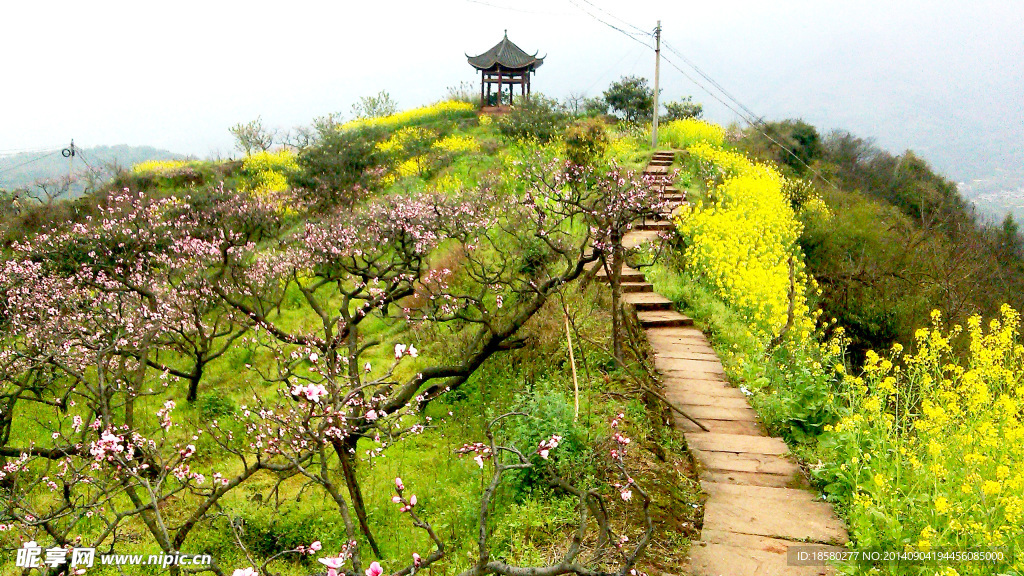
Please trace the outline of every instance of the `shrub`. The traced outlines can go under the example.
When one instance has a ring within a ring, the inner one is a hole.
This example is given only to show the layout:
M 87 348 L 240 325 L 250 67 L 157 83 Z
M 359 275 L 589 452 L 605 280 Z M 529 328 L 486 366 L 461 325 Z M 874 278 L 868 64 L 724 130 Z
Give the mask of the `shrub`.
M 530 393 L 516 397 L 515 410 L 526 413 L 528 417 L 511 418 L 504 428 L 511 445 L 515 446 L 538 465 L 536 469 L 532 469 L 523 473 L 518 484 L 521 491 L 540 483 L 540 479 L 534 476 L 543 468 L 541 457 L 535 453 L 541 441 L 549 440 L 555 434 L 562 438 L 557 450 L 552 452 L 550 456 L 551 463 L 561 474 L 573 467 L 578 472 L 588 447 L 585 434 L 573 419 L 573 409 L 570 403 L 562 393 L 551 391 Z
M 397 111 L 397 104 L 391 97 L 387 91 L 383 90 L 374 96 L 361 97 L 358 102 L 352 105 L 352 113 L 357 119 L 378 118 L 394 115 Z
M 547 143 L 559 137 L 564 131 L 569 120 L 569 116 L 560 103 L 555 100 L 539 95 L 534 95 L 528 101 L 517 103 L 508 114 L 498 119 L 499 131 L 508 138 L 516 140 L 535 140 L 541 143 Z
M 697 119 L 701 117 L 703 112 L 703 108 L 701 104 L 692 102 L 692 96 L 688 96 L 676 102 L 666 102 L 665 106 L 667 113 L 660 119 L 667 122 L 688 119 Z
M 588 119 L 573 123 L 566 129 L 565 136 L 566 154 L 569 161 L 579 166 L 593 165 L 603 157 L 609 145 L 609 139 L 603 122 L 598 119 Z
M 281 552 L 294 549 L 300 546 L 308 546 L 312 541 L 321 540 L 326 543 L 345 542 L 344 525 L 320 513 L 316 506 L 307 507 L 296 504 L 276 509 L 270 506 L 263 506 L 251 512 L 246 511 L 240 516 L 243 522 L 242 539 L 249 550 L 263 557 L 269 557 Z
M 339 205 L 350 206 L 363 197 L 366 191 L 376 180 L 371 171 L 382 166 L 385 154 L 377 149 L 377 145 L 382 139 L 384 129 L 371 125 L 344 130 L 330 129 L 323 131 L 317 141 L 300 152 L 296 160 L 299 169 L 293 177 L 292 183 L 301 189 L 300 195 L 317 209 L 322 210 Z
M 221 394 L 208 393 L 204 394 L 199 397 L 199 410 L 201 418 L 205 421 L 208 421 L 235 413 L 236 407 L 235 402 Z

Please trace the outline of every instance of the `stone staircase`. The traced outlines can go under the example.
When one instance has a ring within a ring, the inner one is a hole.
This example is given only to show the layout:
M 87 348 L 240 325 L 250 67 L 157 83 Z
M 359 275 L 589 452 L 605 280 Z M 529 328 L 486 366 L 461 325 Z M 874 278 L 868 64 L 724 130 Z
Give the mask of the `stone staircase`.
M 794 545 L 846 543 L 848 536 L 843 524 L 815 491 L 811 490 L 782 438 L 766 436 L 743 391 L 728 384 L 721 362 L 702 331 L 693 327 L 693 320 L 675 310 L 673 302 L 654 291 L 641 272 L 627 267 L 622 274 L 623 300 L 632 305 L 650 343 L 666 397 L 705 429 L 673 411 L 674 426 L 682 431 L 698 465 L 702 487 L 707 496 L 701 539 L 692 543 L 688 571 L 695 576 L 802 576 L 832 574 L 831 568 L 819 566 L 797 566 L 787 563 L 787 550 Z M 655 177 L 674 208 L 685 201 L 685 195 L 666 181 L 675 153 L 657 152 L 644 174 Z M 660 232 L 672 227 L 667 214 L 658 219 L 641 223 L 623 239 L 628 247 L 655 240 Z M 608 281 L 603 271 L 596 278 Z

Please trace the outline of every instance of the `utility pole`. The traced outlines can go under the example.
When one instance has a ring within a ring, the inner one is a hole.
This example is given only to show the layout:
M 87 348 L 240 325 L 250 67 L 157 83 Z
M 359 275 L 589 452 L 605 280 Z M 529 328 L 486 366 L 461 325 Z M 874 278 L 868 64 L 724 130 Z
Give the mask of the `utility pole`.
M 76 154 L 76 150 L 73 139 L 72 139 L 69 147 L 62 150 L 62 156 L 69 158 L 68 178 L 68 182 L 70 182 L 72 177 L 73 169 L 73 161 Z
M 656 56 L 654 83 L 653 113 L 652 136 L 652 148 L 656 148 L 658 144 L 659 105 L 659 90 L 660 68 L 660 48 L 661 26 L 659 19 L 655 30 L 656 44 L 655 52 Z

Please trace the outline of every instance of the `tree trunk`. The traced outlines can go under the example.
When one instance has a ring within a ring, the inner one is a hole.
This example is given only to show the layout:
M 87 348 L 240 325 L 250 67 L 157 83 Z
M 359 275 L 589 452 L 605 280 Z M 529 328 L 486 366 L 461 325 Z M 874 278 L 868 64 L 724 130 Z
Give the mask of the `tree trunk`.
M 205 364 L 197 362 L 192 372 L 189 376 L 189 381 L 186 401 L 190 403 L 197 401 L 198 387 L 204 371 Z
M 335 441 L 334 446 L 341 462 L 346 484 L 350 495 L 360 528 L 367 540 L 376 558 L 382 560 L 382 555 L 369 527 L 361 490 L 356 477 L 355 462 L 355 454 L 349 450 L 355 450 L 357 438 L 353 437 L 352 441 Z
M 624 253 L 622 245 L 622 234 L 616 231 L 612 235 L 612 268 L 609 276 L 612 295 L 612 319 L 613 353 L 616 360 L 620 363 L 624 361 L 622 338 L 621 283 L 621 274 L 623 265 Z

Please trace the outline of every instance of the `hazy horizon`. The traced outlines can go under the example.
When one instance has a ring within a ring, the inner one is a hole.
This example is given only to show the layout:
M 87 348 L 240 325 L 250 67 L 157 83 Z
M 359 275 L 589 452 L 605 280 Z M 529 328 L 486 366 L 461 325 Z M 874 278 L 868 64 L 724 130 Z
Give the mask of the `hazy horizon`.
M 230 155 L 233 143 L 227 127 L 262 116 L 265 125 L 287 130 L 327 113 L 347 113 L 357 98 L 387 89 L 403 109 L 443 98 L 448 87 L 479 80 L 463 55 L 486 51 L 504 32 L 523 49 L 549 56 L 534 78 L 534 90 L 559 98 L 573 91 L 596 95 L 622 75 L 653 76 L 653 52 L 597 19 L 639 36 L 662 19 L 666 58 L 699 79 L 674 51 L 680 52 L 762 118 L 802 118 L 826 131 L 841 127 L 896 153 L 912 148 L 946 176 L 964 182 L 1007 173 L 1024 175 L 1024 58 L 1024 7 L 1010 2 L 869 2 L 835 5 L 804 1 L 763 4 L 738 0 L 690 5 L 646 1 L 626 7 L 605 0 L 505 1 L 450 0 L 383 7 L 343 3 L 298 2 L 283 11 L 268 3 L 202 3 L 186 0 L 171 7 L 124 2 L 16 5 L 0 43 L 9 60 L 10 87 L 2 97 L 0 152 L 63 146 L 73 137 L 77 145 L 146 145 L 197 156 Z M 661 79 L 663 102 L 690 95 L 704 104 L 707 119 L 727 124 L 740 118 L 663 60 Z

